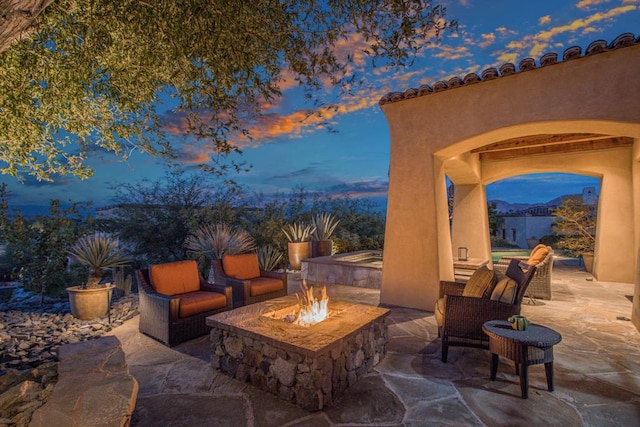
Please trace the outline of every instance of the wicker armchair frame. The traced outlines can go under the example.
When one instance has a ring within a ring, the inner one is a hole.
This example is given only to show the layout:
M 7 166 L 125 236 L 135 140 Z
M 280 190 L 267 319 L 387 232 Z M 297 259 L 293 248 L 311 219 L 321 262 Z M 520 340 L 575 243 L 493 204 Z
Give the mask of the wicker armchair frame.
M 273 272 L 260 269 L 260 273 L 261 277 L 268 277 L 283 280 L 283 289 L 265 294 L 254 296 L 251 295 L 251 280 L 246 280 L 234 278 L 226 275 L 221 260 L 214 260 L 213 263 L 215 281 L 224 285 L 231 286 L 233 290 L 233 308 L 239 307 L 265 301 L 275 298 L 288 295 L 287 282 L 287 277 L 286 273 Z
M 442 348 L 441 358 L 443 363 L 447 362 L 449 346 L 455 346 L 472 347 L 489 349 L 489 339 L 482 329 L 484 323 L 491 320 L 505 320 L 512 315 L 520 314 L 522 301 L 536 269 L 534 266 L 523 271 L 518 260 L 513 259 L 510 263 L 505 274 L 517 282 L 517 293 L 513 305 L 485 298 L 469 297 L 462 296 L 465 283 L 445 281 L 440 281 L 440 298 L 445 298 L 443 322 L 438 328 L 438 334 L 441 339 Z
M 170 347 L 205 334 L 209 333 L 210 327 L 206 325 L 206 317 L 214 314 L 232 309 L 233 296 L 231 287 L 217 284 L 209 284 L 200 276 L 200 290 L 205 291 L 221 293 L 225 295 L 227 300 L 227 305 L 219 309 L 204 312 L 185 318 L 179 318 L 180 295 L 171 296 L 157 293 L 151 285 L 148 269 L 135 270 L 139 293 L 139 310 L 140 314 L 139 327 L 140 332 L 153 338 Z
M 528 292 L 525 296 L 550 300 L 552 298 L 551 279 L 554 260 L 554 252 L 552 248 L 547 246 L 549 252 L 543 261 L 536 265 L 536 272 L 529 285 Z M 517 259 L 520 261 L 526 261 L 529 257 L 502 257 L 494 266 L 495 270 L 505 273 L 511 259 Z

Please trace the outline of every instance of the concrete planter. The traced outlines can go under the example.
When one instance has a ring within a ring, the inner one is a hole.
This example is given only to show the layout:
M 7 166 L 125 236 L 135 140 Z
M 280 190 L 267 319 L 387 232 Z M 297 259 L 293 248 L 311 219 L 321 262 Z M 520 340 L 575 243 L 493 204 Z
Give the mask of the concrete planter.
M 110 284 L 98 287 L 99 288 L 84 289 L 80 286 L 75 286 L 67 288 L 69 299 L 71 312 L 73 316 L 81 320 L 90 320 L 96 318 L 105 316 L 108 312 L 110 305 L 111 296 L 115 285 Z
M 289 261 L 291 268 L 295 271 L 301 270 L 301 266 L 302 260 L 311 257 L 311 242 L 288 242 L 288 253 Z

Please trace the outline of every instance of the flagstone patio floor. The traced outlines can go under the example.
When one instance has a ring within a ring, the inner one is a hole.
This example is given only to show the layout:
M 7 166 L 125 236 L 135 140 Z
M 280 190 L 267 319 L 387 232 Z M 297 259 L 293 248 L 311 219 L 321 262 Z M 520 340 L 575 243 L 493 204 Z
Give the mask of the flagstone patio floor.
M 519 379 L 511 362 L 501 358 L 496 381 L 490 381 L 490 353 L 486 350 L 456 347 L 450 348 L 448 364 L 440 361 L 440 342 L 433 313 L 405 308 L 393 308 L 389 316 L 389 340 L 385 359 L 353 386 L 332 406 L 322 411 L 309 412 L 213 370 L 210 364 L 211 347 L 208 335 L 169 348 L 138 332 L 138 318 L 131 319 L 110 333 L 120 338 L 131 373 L 140 384 L 132 426 L 379 426 L 640 426 L 640 334 L 628 319 L 631 315 L 633 284 L 599 282 L 579 267 L 556 265 L 553 272 L 553 299 L 523 305 L 522 313 L 532 321 L 555 329 L 562 334 L 562 341 L 554 347 L 555 392 L 547 392 L 544 365 L 536 365 L 529 368 L 529 399 L 520 398 Z M 327 288 L 330 297 L 359 303 L 379 305 L 379 290 L 333 285 Z M 299 282 L 289 280 L 290 294 L 298 291 Z

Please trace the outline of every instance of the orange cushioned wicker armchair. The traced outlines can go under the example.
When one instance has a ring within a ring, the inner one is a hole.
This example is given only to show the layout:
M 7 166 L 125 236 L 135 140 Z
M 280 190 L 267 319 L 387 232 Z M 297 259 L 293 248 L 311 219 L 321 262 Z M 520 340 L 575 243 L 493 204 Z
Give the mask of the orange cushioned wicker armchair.
M 150 336 L 171 347 L 182 342 L 208 333 L 210 329 L 206 324 L 205 317 L 224 311 L 232 309 L 232 288 L 228 286 L 209 284 L 201 277 L 195 260 L 188 260 L 163 264 L 151 265 L 149 269 L 136 270 L 136 275 L 139 292 L 139 308 L 140 314 L 139 331 Z
M 488 320 L 505 320 L 512 315 L 520 314 L 522 299 L 535 272 L 535 266 L 529 267 L 525 273 L 519 265 L 519 260 L 514 259 L 510 263 L 505 275 L 485 267 L 476 270 L 467 283 L 440 281 L 440 298 L 436 305 L 435 315 L 438 326 L 438 332 L 442 342 L 442 361 L 446 363 L 448 355 L 448 346 L 458 346 L 475 347 L 488 349 L 488 338 L 482 330 L 482 325 Z
M 214 261 L 215 279 L 217 283 L 225 284 L 233 288 L 234 308 L 267 300 L 287 295 L 287 289 L 286 274 L 261 270 L 259 266 L 257 253 L 247 253 L 249 254 L 224 255 L 222 259 Z

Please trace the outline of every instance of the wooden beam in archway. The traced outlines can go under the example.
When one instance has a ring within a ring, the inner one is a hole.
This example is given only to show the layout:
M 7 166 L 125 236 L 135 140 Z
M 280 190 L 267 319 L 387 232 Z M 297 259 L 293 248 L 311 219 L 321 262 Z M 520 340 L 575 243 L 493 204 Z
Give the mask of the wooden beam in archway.
M 532 155 L 565 153 L 616 148 L 632 145 L 634 140 L 628 137 L 614 137 L 609 135 L 589 134 L 561 134 L 557 135 L 536 135 L 502 141 L 472 150 L 471 153 L 479 153 L 481 160 L 500 160 L 520 157 Z

